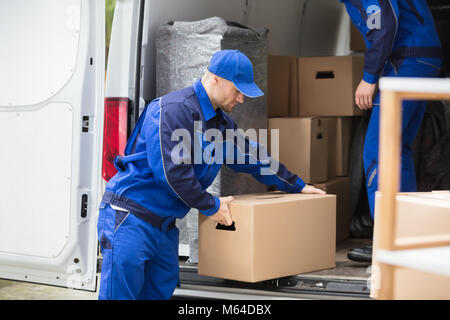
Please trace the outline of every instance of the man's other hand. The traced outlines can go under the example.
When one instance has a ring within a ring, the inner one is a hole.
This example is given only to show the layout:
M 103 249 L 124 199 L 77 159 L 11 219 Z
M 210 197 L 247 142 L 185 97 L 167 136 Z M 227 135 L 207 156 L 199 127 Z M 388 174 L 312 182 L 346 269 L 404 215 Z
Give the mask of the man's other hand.
M 302 189 L 301 193 L 308 194 L 326 194 L 326 192 L 320 189 L 314 187 L 310 185 L 304 185 L 306 186 Z
M 355 101 L 358 107 L 362 110 L 368 110 L 372 108 L 373 106 L 373 96 L 376 88 L 376 84 L 371 84 L 363 80 L 361 80 L 360 84 L 359 84 L 355 94 Z
M 221 197 L 219 198 L 220 202 L 220 205 L 219 209 L 216 213 L 209 217 L 211 219 L 221 224 L 226 226 L 230 226 L 232 223 L 232 219 L 231 214 L 229 208 L 229 204 L 233 199 L 232 195 L 227 197 Z

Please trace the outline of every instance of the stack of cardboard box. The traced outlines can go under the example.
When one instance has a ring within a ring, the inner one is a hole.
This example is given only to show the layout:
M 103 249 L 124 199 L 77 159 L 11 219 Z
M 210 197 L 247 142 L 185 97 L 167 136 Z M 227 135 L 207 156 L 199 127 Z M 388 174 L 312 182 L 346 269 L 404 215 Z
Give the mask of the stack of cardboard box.
M 199 221 L 199 261 L 198 274 L 208 276 L 250 282 L 255 282 L 335 267 L 336 242 L 345 239 L 349 234 L 349 227 L 351 218 L 349 192 L 348 164 L 352 119 L 361 113 L 354 103 L 354 91 L 362 75 L 363 57 L 337 57 L 307 58 L 268 56 L 268 88 L 267 92 L 269 129 L 279 129 L 279 141 L 270 141 L 278 135 L 269 136 L 268 147 L 278 147 L 279 152 L 270 153 L 309 184 L 313 184 L 326 191 L 328 195 L 271 193 L 237 195 L 229 205 L 234 225 L 230 227 L 221 226 L 201 214 Z
M 302 178 L 306 183 L 311 184 L 331 194 L 337 195 L 336 242 L 340 242 L 349 236 L 349 228 L 351 220 L 350 195 L 350 180 L 348 176 L 349 153 L 352 128 L 355 118 L 363 114 L 355 104 L 354 93 L 362 77 L 364 60 L 361 56 L 304 57 L 268 56 L 268 121 L 269 135 L 272 129 L 279 129 L 278 153 L 275 147 L 276 141 L 270 141 L 269 148 L 273 157 L 278 158 L 289 170 Z

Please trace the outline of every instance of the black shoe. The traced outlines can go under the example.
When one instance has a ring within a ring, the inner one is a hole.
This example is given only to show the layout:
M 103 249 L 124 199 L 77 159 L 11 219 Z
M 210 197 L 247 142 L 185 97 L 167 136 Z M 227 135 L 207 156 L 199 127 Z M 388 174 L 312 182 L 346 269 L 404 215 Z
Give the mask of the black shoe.
M 359 262 L 365 262 L 369 263 L 372 262 L 372 245 L 368 245 L 368 246 L 353 248 L 348 252 L 347 257 L 351 260 Z

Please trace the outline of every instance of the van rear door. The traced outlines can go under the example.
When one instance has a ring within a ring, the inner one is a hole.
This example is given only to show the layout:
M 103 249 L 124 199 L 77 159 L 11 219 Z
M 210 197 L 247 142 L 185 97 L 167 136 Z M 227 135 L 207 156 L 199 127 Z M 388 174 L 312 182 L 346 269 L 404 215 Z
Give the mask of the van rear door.
M 94 291 L 96 287 L 96 267 L 98 248 L 96 229 L 97 211 L 101 195 L 101 159 L 103 123 L 104 82 L 105 0 L 16 0 L 0 2 L 0 120 L 0 278 L 4 278 L 69 287 Z

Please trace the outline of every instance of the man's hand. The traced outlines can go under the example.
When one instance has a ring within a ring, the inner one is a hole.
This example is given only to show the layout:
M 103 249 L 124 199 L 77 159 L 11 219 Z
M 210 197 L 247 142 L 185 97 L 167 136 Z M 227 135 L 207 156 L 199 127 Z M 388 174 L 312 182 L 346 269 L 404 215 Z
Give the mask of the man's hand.
M 327 194 L 323 190 L 316 188 L 310 185 L 304 185 L 306 186 L 302 189 L 301 193 L 308 194 Z
M 360 84 L 359 84 L 355 94 L 355 101 L 358 107 L 362 110 L 368 110 L 372 108 L 374 104 L 372 104 L 374 92 L 375 92 L 376 84 L 371 84 L 363 80 L 361 80 Z
M 220 202 L 220 205 L 219 209 L 216 213 L 209 217 L 211 219 L 214 221 L 218 222 L 223 225 L 228 226 L 232 225 L 232 219 L 228 204 L 233 200 L 233 196 L 230 196 L 226 197 L 221 197 L 219 198 Z

